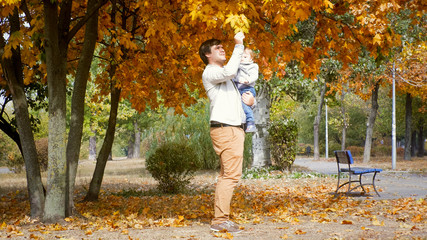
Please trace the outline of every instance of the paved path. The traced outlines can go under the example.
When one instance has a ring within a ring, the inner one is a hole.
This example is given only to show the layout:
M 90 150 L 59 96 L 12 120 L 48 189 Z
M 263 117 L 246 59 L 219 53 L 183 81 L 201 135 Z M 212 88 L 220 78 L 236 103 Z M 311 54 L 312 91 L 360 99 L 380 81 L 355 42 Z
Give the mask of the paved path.
M 11 172 L 7 167 L 0 167 L 0 174 L 8 173 L 12 173 Z
M 387 170 L 377 174 L 375 185 L 384 191 L 380 192 L 381 197 L 378 197 L 374 192 L 370 195 L 376 199 L 388 199 L 408 197 L 419 198 L 427 198 L 427 173 L 422 174 L 400 171 L 387 171 Z M 293 164 L 304 167 L 311 171 L 330 175 L 333 174 L 337 174 L 337 167 L 336 162 L 320 161 L 315 161 L 311 158 L 297 158 Z

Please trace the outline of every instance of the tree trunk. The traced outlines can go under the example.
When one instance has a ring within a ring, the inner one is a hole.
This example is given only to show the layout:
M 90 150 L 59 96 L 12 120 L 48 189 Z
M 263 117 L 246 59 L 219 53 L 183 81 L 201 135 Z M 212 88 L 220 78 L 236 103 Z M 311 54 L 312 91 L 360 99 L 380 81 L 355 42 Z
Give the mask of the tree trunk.
M 83 46 L 78 65 L 75 78 L 72 100 L 71 107 L 71 112 L 70 129 L 68 137 L 67 150 L 67 159 L 68 179 L 67 184 L 68 188 L 66 202 L 68 202 L 66 212 L 66 216 L 70 216 L 73 215 L 74 207 L 73 195 L 80 151 L 84 118 L 84 104 L 88 78 L 91 64 L 98 35 L 98 11 L 96 11 L 94 15 L 87 21 L 85 29 L 85 34 Z M 91 12 L 98 0 L 88 0 L 87 12 Z
M 3 50 L 5 43 L 3 32 L 1 32 L 0 41 L 0 62 L 9 88 L 12 94 L 17 126 L 20 133 L 19 138 L 22 148 L 22 152 L 25 164 L 27 183 L 28 194 L 29 193 L 31 217 L 42 217 L 45 200 L 44 191 L 41 179 L 40 169 L 37 157 L 37 153 L 28 110 L 28 106 L 24 90 L 22 70 L 22 62 L 19 47 L 12 50 L 12 58 L 3 58 Z M 16 8 L 14 14 L 9 18 L 11 34 L 18 31 L 20 25 L 18 12 Z
M 139 128 L 137 120 L 134 121 L 135 136 L 134 143 L 133 154 L 133 158 L 137 158 L 136 159 L 140 158 L 140 151 L 141 139 L 141 135 L 140 128 Z
M 7 104 L 12 98 L 8 99 L 5 99 L 0 110 L 0 130 L 2 131 L 16 143 L 20 151 L 22 156 L 23 156 L 23 151 L 18 130 L 10 124 L 10 122 L 6 120 L 3 116 L 4 111 Z M 7 77 L 8 72 L 13 72 L 13 60 L 12 63 L 6 63 L 7 59 L 6 58 L 3 62 L 0 58 L 0 63 L 3 69 L 3 72 L 5 75 L 6 80 L 8 84 L 9 89 L 10 89 L 14 88 L 10 86 L 8 76 Z M 12 64 L 12 68 L 10 68 L 9 64 Z M 2 39 L 2 42 L 4 42 L 4 39 Z M 2 56 L 0 53 L 0 57 L 2 58 Z M 1 50 L 3 47 L 0 46 Z
M 108 158 L 111 152 L 112 145 L 114 140 L 114 136 L 117 116 L 118 108 L 120 97 L 121 89 L 114 87 L 114 82 L 111 85 L 112 90 L 111 91 L 111 107 L 109 120 L 104 141 L 98 157 L 94 173 L 90 185 L 88 192 L 85 198 L 86 201 L 94 201 L 98 199 L 105 168 Z
M 412 97 L 410 93 L 407 93 L 406 96 L 406 102 L 405 121 L 405 143 L 404 160 L 411 160 L 411 149 L 412 135 L 411 137 L 412 131 L 411 127 L 412 123 Z
M 320 160 L 319 140 L 319 129 L 320 121 L 322 113 L 322 108 L 324 103 L 324 99 L 326 91 L 326 81 L 321 91 L 320 102 L 318 106 L 318 109 L 317 114 L 314 120 L 313 126 L 314 144 L 314 160 Z
M 66 70 L 68 43 L 64 35 L 70 24 L 66 18 L 62 19 L 58 16 L 58 1 L 44 1 L 45 25 L 44 31 L 45 35 L 46 60 L 49 104 L 49 135 L 48 154 L 49 158 L 48 163 L 47 192 L 44 211 L 44 222 L 56 222 L 65 217 L 66 203 L 66 181 L 67 177 L 66 146 Z M 71 2 L 61 4 L 61 15 L 67 11 L 71 12 Z
M 130 159 L 132 159 L 134 156 L 134 145 L 135 147 L 134 139 L 132 138 L 130 138 L 128 144 L 127 158 Z
M 424 127 L 424 123 L 425 119 L 423 118 L 422 117 L 419 124 L 417 138 L 418 142 L 417 157 L 424 157 L 425 147 Z
M 256 96 L 257 101 L 257 105 L 254 109 L 254 119 L 257 129 L 255 133 L 252 137 L 252 144 L 253 160 L 252 167 L 262 167 L 266 166 L 271 165 L 270 149 L 268 139 L 268 133 L 269 113 L 271 104 L 270 103 L 270 95 L 269 90 L 266 84 L 263 84 Z
M 411 157 L 414 157 L 416 153 L 417 142 L 416 138 L 417 140 L 416 136 L 417 138 L 417 133 L 414 129 L 414 131 L 412 131 L 411 138 L 411 150 L 410 148 L 411 152 L 410 150 Z
M 341 99 L 341 111 L 343 120 L 342 131 L 341 146 L 341 150 L 344 151 L 346 146 L 346 136 L 347 122 L 344 102 L 345 98 L 345 94 L 344 90 L 342 90 Z
M 370 115 L 369 116 L 367 126 L 365 143 L 364 154 L 363 162 L 367 164 L 370 160 L 372 144 L 373 129 L 374 127 L 378 109 L 379 105 L 378 106 L 378 101 L 379 83 L 376 83 L 373 90 L 372 90 Z
M 92 132 L 94 135 L 89 137 L 89 160 L 96 160 L 97 153 L 96 150 L 96 131 L 94 130 L 92 130 Z

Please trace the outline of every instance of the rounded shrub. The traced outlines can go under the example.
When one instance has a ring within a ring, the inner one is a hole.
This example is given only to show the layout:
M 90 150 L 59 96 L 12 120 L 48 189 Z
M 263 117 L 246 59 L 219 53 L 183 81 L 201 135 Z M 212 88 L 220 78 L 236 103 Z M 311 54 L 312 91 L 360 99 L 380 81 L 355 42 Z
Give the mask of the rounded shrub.
M 271 155 L 273 163 L 282 170 L 290 170 L 292 165 L 295 160 L 296 154 L 298 150 L 297 142 L 298 132 L 298 127 L 296 121 L 293 119 L 282 118 L 278 120 L 272 121 L 270 126 L 268 130 L 269 134 L 269 138 Z
M 175 193 L 179 192 L 185 188 L 185 186 L 189 184 L 196 170 L 198 170 L 197 157 L 196 153 L 190 146 L 185 143 L 171 142 L 166 142 L 159 146 L 148 158 L 146 162 L 146 167 L 153 177 L 155 179 L 159 182 L 159 190 L 165 193 Z

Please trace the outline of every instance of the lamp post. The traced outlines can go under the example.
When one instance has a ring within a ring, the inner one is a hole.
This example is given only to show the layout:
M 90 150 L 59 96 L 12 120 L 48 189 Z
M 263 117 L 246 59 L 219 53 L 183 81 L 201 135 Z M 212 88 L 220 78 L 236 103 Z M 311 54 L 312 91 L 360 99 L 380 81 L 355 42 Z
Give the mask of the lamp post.
M 329 148 L 328 143 L 328 101 L 325 101 L 325 158 L 327 159 L 329 158 L 328 153 Z
M 395 95 L 395 73 L 396 69 L 395 66 L 395 62 L 393 62 L 392 79 L 393 80 L 392 87 L 392 169 L 394 170 L 396 167 L 396 111 L 395 106 L 396 108 Z

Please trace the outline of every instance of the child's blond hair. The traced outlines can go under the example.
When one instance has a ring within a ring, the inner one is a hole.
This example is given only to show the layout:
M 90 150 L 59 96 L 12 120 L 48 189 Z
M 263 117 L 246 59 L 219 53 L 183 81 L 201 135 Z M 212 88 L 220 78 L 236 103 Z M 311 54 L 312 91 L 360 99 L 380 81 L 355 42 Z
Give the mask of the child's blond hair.
M 251 49 L 247 47 L 245 47 L 244 51 L 247 51 L 251 57 L 251 59 L 254 59 L 255 55 L 254 51 Z

